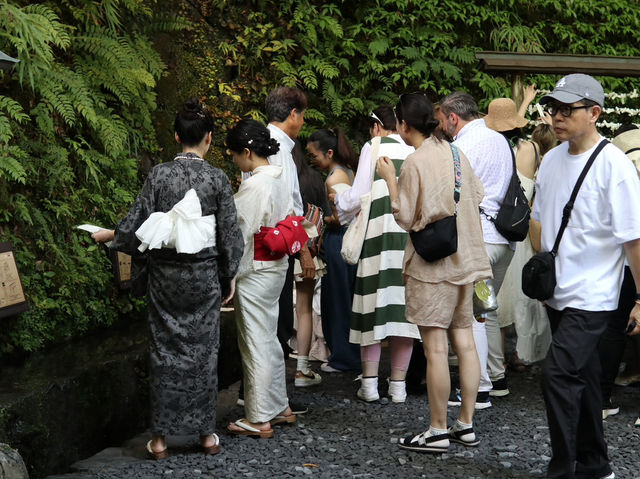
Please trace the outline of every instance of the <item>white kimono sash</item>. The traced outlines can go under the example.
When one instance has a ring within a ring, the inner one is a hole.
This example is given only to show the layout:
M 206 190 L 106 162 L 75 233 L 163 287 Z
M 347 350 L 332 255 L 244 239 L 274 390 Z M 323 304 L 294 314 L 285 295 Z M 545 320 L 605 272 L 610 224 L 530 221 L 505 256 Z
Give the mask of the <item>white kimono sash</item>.
M 166 213 L 154 211 L 135 233 L 141 244 L 138 248 L 140 252 L 153 249 L 164 248 L 175 248 L 178 253 L 195 254 L 206 248 L 216 246 L 216 223 L 214 215 L 203 216 L 200 202 L 195 190 L 193 188 L 188 190 L 183 199 L 176 203 L 172 209 Z

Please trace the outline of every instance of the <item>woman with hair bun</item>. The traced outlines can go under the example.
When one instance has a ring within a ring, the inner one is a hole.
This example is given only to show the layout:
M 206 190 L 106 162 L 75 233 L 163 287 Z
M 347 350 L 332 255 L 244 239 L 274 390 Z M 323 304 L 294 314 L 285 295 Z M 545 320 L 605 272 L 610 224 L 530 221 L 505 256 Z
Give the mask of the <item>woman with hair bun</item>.
M 280 144 L 271 137 L 268 129 L 257 121 L 245 119 L 240 121 L 227 134 L 226 143 L 235 163 L 243 173 L 252 173 L 241 184 L 235 198 L 239 225 L 245 242 L 245 246 L 236 281 L 235 305 L 238 343 L 242 358 L 244 385 L 244 406 L 246 417 L 229 424 L 227 429 L 231 434 L 269 438 L 274 436 L 272 425 L 279 423 L 292 423 L 297 420 L 288 404 L 283 351 L 277 336 L 278 314 L 278 304 L 288 268 L 288 259 L 286 255 L 278 259 L 263 256 L 260 240 L 256 235 L 262 227 L 272 228 L 289 215 L 291 194 L 284 186 L 282 167 L 269 164 L 267 157 L 278 152 Z
M 142 190 L 126 217 L 118 223 L 116 230 L 101 230 L 92 235 L 97 242 L 112 241 L 111 248 L 132 255 L 147 248 L 148 282 L 144 285 L 147 293 L 150 353 L 151 438 L 146 447 L 151 458 L 162 459 L 168 456 L 165 436 L 198 434 L 205 454 L 220 453 L 219 437 L 215 434 L 218 383 L 217 370 L 219 339 L 220 306 L 232 298 L 232 280 L 238 268 L 243 248 L 242 235 L 237 223 L 232 189 L 226 174 L 202 160 L 210 147 L 213 127 L 213 118 L 195 99 L 186 102 L 176 117 L 174 127 L 176 141 L 182 146 L 182 152 L 171 161 L 154 167 L 145 182 Z M 170 237 L 161 237 L 160 233 L 168 228 L 158 228 L 157 220 L 172 228 Z M 194 231 L 198 232 L 202 239 L 195 239 Z M 194 214 L 200 208 L 201 215 Z
M 423 93 L 401 94 L 395 109 L 398 130 L 404 141 L 417 149 L 405 160 L 398 181 L 395 168 L 390 158 L 382 157 L 378 160 L 377 173 L 387 182 L 394 216 L 399 225 L 407 231 L 419 231 L 435 221 L 456 215 L 458 246 L 456 253 L 432 262 L 427 262 L 416 252 L 412 241 L 408 241 L 405 250 L 403 272 L 405 282 L 406 320 L 418 325 L 427 362 L 427 386 L 431 425 L 427 431 L 400 440 L 399 447 L 410 450 L 440 453 L 447 450 L 451 441 L 474 447 L 479 443 L 472 426 L 472 421 L 480 376 L 480 367 L 472 332 L 473 317 L 472 302 L 474 282 L 491 277 L 491 268 L 484 246 L 478 207 L 484 195 L 483 187 L 463 153 L 454 146 L 435 136 L 439 121 L 434 119 L 434 110 L 431 102 Z M 447 335 L 451 341 L 459 360 L 462 401 L 459 418 L 451 428 L 447 429 L 447 402 L 450 392 Z
M 343 260 L 341 254 L 342 240 L 347 227 L 341 226 L 336 213 L 330 210 L 325 218 L 326 226 L 322 241 L 326 266 L 326 273 L 321 280 L 321 315 L 323 331 L 330 353 L 327 363 L 323 363 L 321 370 L 327 372 L 351 370 L 360 371 L 359 352 L 357 346 L 349 343 L 349 328 L 356 270 L 355 266 L 349 265 Z M 313 157 L 315 165 L 319 168 L 329 172 L 325 184 L 325 189 L 327 194 L 340 187 L 351 186 L 353 182 L 353 172 L 357 165 L 357 155 L 340 129 L 322 129 L 314 132 L 308 139 L 307 148 Z

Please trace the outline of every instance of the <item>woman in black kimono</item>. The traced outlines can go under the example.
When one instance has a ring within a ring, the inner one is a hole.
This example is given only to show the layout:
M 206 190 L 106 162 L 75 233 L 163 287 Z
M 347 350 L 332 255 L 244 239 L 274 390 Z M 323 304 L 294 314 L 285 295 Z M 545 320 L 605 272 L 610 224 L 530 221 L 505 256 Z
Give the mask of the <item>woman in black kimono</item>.
M 178 253 L 175 248 L 165 247 L 148 250 L 148 278 L 147 291 L 150 338 L 151 438 L 146 447 L 152 457 L 159 459 L 168 457 L 165 436 L 199 434 L 204 453 L 215 454 L 220 451 L 219 438 L 215 433 L 220 306 L 233 296 L 233 282 L 244 248 L 241 231 L 238 227 L 232 189 L 226 174 L 202 160 L 211 144 L 213 119 L 196 100 L 187 101 L 175 121 L 175 136 L 183 151 L 173 161 L 155 166 L 146 180 L 142 190 L 128 214 L 114 230 L 101 230 L 92 236 L 98 241 L 113 241 L 111 248 L 130 254 L 136 254 L 141 243 L 135 233 L 153 212 L 167 213 L 193 188 L 202 207 L 202 217 L 212 215 L 215 219 L 215 233 L 209 230 L 210 242 L 194 254 Z

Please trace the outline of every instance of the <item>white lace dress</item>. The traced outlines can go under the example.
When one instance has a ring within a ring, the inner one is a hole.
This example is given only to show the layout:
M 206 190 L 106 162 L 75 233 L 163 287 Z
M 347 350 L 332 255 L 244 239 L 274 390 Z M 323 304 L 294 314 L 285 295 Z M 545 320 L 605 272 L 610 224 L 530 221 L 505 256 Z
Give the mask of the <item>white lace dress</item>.
M 524 264 L 535 254 L 529 236 L 523 241 L 518 243 L 498 296 L 498 320 L 500 327 L 505 327 L 515 323 L 517 338 L 516 350 L 520 360 L 525 363 L 530 363 L 538 361 L 544 358 L 551 341 L 551 333 L 548 318 L 544 307 L 541 302 L 527 297 L 522 291 L 522 282 L 521 275 Z M 517 173 L 526 196 L 530 200 L 533 194 L 535 181 Z

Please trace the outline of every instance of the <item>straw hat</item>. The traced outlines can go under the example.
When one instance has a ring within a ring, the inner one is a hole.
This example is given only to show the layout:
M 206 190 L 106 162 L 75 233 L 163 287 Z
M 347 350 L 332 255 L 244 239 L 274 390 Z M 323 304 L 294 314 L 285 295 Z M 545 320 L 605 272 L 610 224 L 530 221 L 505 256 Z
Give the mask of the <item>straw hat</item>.
M 640 129 L 631 129 L 620 134 L 615 137 L 612 142 L 626 154 L 633 162 L 637 169 L 640 169 Z
M 511 99 L 507 98 L 499 98 L 494 100 L 489 104 L 488 113 L 484 118 L 486 126 L 496 131 L 502 132 L 524 127 L 528 122 L 528 120 L 518 114 L 515 102 Z

